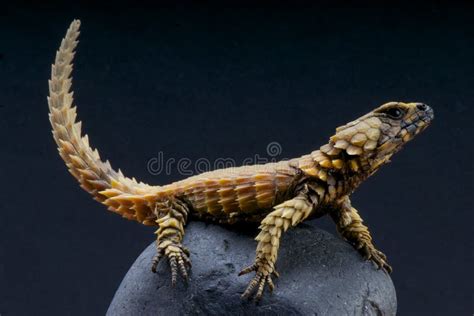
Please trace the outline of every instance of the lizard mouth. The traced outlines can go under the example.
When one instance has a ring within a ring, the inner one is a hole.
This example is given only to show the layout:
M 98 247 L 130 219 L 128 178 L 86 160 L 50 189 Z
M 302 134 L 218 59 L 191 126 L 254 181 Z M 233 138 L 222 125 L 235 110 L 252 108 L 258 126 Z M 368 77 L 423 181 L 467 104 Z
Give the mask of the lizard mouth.
M 404 121 L 402 125 L 402 128 L 399 134 L 399 137 L 402 138 L 403 142 L 407 142 L 415 136 L 426 129 L 431 123 L 434 119 L 434 113 L 433 109 L 429 106 L 420 102 L 416 107 L 416 111 L 411 115 L 411 117 Z

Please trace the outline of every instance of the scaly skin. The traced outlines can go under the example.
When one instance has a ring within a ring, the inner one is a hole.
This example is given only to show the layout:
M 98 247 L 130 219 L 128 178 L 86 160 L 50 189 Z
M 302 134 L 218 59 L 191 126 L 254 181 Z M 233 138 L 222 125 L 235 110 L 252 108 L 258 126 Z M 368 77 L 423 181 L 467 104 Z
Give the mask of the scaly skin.
M 428 126 L 433 118 L 433 110 L 423 103 L 388 102 L 354 121 L 338 128 L 327 144 L 305 156 L 282 162 L 218 170 L 201 174 L 164 186 L 150 186 L 125 177 L 120 171 L 114 171 L 108 161 L 103 162 L 96 150 L 91 149 L 87 135 L 81 137 L 81 124 L 76 122 L 76 109 L 72 104 L 71 80 L 72 62 L 79 32 L 80 21 L 74 20 L 71 25 L 57 53 L 50 80 L 48 101 L 53 135 L 60 153 L 70 172 L 79 182 L 82 188 L 114 212 L 143 224 L 157 226 L 157 254 L 153 261 L 152 270 L 156 271 L 157 264 L 164 256 L 171 266 L 172 284 L 176 283 L 178 273 L 187 281 L 190 265 L 189 252 L 182 244 L 186 223 L 190 215 L 222 223 L 249 222 L 260 222 L 260 232 L 256 238 L 258 242 L 255 263 L 242 270 L 240 274 L 255 272 L 255 276 L 241 296 L 260 299 L 266 286 L 272 291 L 274 287 L 272 276 L 278 275 L 275 269 L 281 235 L 289 228 L 297 225 L 309 217 L 318 217 L 328 214 L 333 218 L 341 235 L 368 259 L 387 272 L 392 270 L 384 254 L 376 249 L 369 231 L 349 199 L 350 194 L 366 179 L 389 161 L 392 155 L 401 149 L 403 145 Z

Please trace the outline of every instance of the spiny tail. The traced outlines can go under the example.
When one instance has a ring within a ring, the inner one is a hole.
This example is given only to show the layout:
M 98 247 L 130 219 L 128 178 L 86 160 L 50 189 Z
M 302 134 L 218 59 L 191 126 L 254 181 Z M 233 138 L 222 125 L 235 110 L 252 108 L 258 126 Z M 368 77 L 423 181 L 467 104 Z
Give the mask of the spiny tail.
M 158 187 L 153 187 L 129 178 L 124 177 L 120 171 L 114 171 L 108 161 L 102 161 L 97 150 L 90 147 L 87 135 L 81 136 L 81 122 L 76 122 L 76 108 L 73 104 L 73 91 L 70 92 L 72 81 L 70 76 L 73 68 L 72 63 L 78 41 L 80 21 L 75 19 L 71 24 L 56 54 L 55 62 L 52 66 L 52 74 L 49 83 L 49 93 L 48 102 L 50 111 L 49 116 L 52 127 L 53 136 L 58 146 L 59 153 L 65 162 L 70 172 L 79 182 L 81 187 L 92 195 L 94 199 L 108 206 L 109 210 L 120 214 L 126 218 L 136 220 L 145 224 L 154 225 L 156 218 L 153 211 L 156 203 Z

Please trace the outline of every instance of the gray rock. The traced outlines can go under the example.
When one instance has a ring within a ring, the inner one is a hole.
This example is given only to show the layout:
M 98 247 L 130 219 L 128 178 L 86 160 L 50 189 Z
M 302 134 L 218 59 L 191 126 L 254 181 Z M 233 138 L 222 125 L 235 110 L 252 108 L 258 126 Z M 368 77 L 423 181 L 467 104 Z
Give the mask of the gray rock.
M 239 270 L 253 262 L 256 244 L 253 239 L 255 232 L 243 234 L 240 230 L 199 222 L 192 222 L 187 227 L 184 244 L 190 249 L 193 266 L 188 286 L 180 281 L 175 288 L 171 287 L 169 266 L 161 261 L 157 275 L 150 272 L 151 260 L 155 253 L 155 244 L 151 244 L 137 259 L 126 275 L 115 295 L 106 315 L 245 315 L 249 314 L 282 315 L 396 315 L 396 293 L 390 277 L 369 262 L 364 261 L 361 257 L 350 245 L 338 238 L 313 226 L 302 224 L 284 234 L 277 267 L 281 275 L 276 281 L 276 288 L 272 296 L 267 291 L 258 306 L 251 301 L 241 301 L 240 295 L 253 275 L 237 276 Z

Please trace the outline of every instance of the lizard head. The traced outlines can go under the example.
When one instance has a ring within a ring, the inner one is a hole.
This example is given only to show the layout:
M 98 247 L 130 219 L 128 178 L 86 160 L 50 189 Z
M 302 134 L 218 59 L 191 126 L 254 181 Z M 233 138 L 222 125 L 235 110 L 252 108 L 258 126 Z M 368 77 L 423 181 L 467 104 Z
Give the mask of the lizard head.
M 381 165 L 389 161 L 390 157 L 401 149 L 405 143 L 411 140 L 433 122 L 434 114 L 432 108 L 425 104 L 418 103 L 388 102 L 356 120 L 336 129 L 336 134 L 332 136 L 330 142 L 337 151 L 339 149 L 344 151 L 350 159 L 357 158 L 369 168 L 368 172 L 374 172 Z

